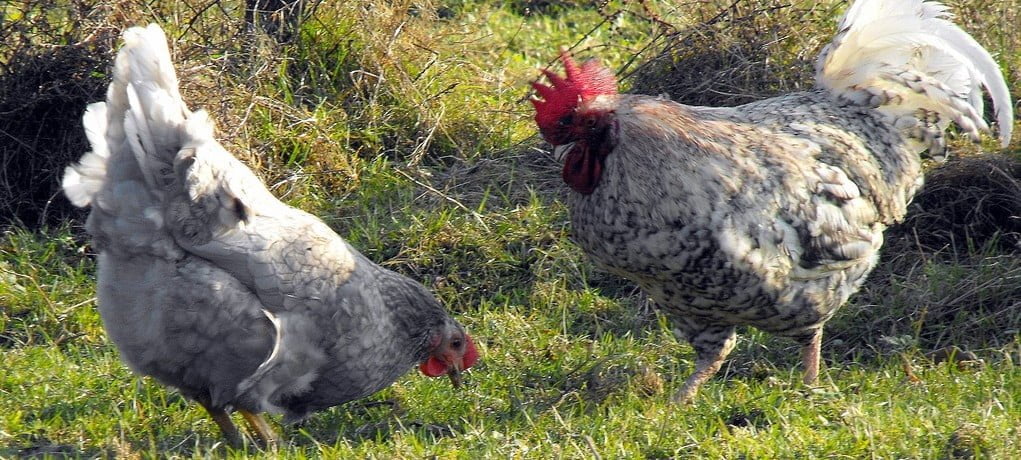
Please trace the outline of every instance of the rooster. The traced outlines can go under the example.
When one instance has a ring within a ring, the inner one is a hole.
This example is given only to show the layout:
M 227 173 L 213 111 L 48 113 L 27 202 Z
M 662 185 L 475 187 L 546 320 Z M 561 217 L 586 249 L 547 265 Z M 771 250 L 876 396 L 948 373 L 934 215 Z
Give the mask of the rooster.
M 948 8 L 938 2 L 915 0 L 858 0 L 845 12 L 836 35 L 816 60 L 816 88 L 730 108 L 686 106 L 661 97 L 618 93 L 614 75 L 594 60 L 577 65 L 565 51 L 561 55 L 566 77 L 544 70 L 551 85 L 533 82 L 535 119 L 541 134 L 563 161 L 562 178 L 573 191 L 567 198 L 574 240 L 598 266 L 638 284 L 671 321 L 675 334 L 691 343 L 696 355 L 695 370 L 674 395 L 675 402 L 689 402 L 704 382 L 717 373 L 736 341 L 735 328 L 743 324 L 793 339 L 802 346 L 803 380 L 807 385 L 817 380 L 823 326 L 859 287 L 877 262 L 885 227 L 900 221 L 923 180 L 920 153 L 939 155 L 945 150 L 944 132 L 951 121 L 975 141 L 989 127 L 983 117 L 983 86 L 995 105 L 1000 141 L 1004 147 L 1010 140 L 1013 116 L 1007 87 L 993 58 L 974 39 L 951 22 Z
M 157 25 L 127 29 L 105 102 L 90 105 L 82 118 L 92 150 L 64 172 L 63 191 L 74 205 L 91 208 L 86 227 L 98 252 L 98 306 L 106 330 L 124 360 L 135 372 L 153 377 L 203 405 L 231 444 L 241 444 L 241 436 L 228 414 L 236 408 L 266 443 L 277 438 L 260 412 L 282 413 L 286 422 L 302 420 L 311 413 L 383 390 L 416 364 L 428 376 L 448 375 L 457 387 L 463 371 L 479 359 L 473 340 L 421 284 L 374 264 L 315 217 L 278 201 L 255 175 L 217 142 L 208 113 L 189 110 L 182 100 L 164 34 Z

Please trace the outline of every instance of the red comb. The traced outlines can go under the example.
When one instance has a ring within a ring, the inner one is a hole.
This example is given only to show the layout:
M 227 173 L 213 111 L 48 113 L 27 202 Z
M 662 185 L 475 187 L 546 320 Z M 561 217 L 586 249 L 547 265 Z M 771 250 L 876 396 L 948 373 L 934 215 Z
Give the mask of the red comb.
M 560 118 L 576 107 L 579 101 L 606 94 L 616 94 L 617 81 L 613 73 L 594 60 L 585 61 L 579 68 L 565 49 L 561 54 L 560 58 L 565 68 L 566 79 L 546 69 L 542 70 L 543 74 L 551 81 L 551 87 L 535 81 L 531 84 L 537 93 L 539 97 L 530 99 L 536 110 L 535 120 L 541 129 L 553 125 Z

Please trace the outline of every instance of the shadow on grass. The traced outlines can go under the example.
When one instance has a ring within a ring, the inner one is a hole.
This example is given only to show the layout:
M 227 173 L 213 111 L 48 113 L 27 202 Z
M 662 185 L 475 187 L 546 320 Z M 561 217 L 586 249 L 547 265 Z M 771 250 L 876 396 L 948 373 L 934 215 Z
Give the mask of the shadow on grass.
M 115 451 L 107 449 L 90 449 L 82 451 L 76 446 L 55 443 L 45 438 L 40 438 L 20 446 L 16 446 L 0 447 L 0 458 L 41 459 L 86 458 L 110 458 L 115 457 Z
M 399 399 L 370 399 L 356 401 L 329 409 L 315 414 L 302 423 L 280 427 L 283 438 L 294 445 L 307 447 L 316 445 L 333 446 L 343 442 L 355 447 L 364 442 L 384 442 L 400 434 L 418 434 L 435 439 L 456 436 L 462 426 L 456 423 L 446 423 L 440 420 L 425 420 L 409 418 Z

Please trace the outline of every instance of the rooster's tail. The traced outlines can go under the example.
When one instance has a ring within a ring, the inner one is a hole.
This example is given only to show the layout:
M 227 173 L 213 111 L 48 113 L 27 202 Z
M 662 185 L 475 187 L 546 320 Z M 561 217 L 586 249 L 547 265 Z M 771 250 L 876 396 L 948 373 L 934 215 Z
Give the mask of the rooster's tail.
M 946 6 L 934 1 L 912 0 L 857 0 L 846 12 L 840 23 L 837 35 L 823 50 L 816 63 L 816 85 L 830 91 L 843 100 L 876 108 L 889 116 L 911 138 L 919 141 L 919 147 L 939 156 L 944 148 L 943 131 L 952 120 L 974 140 L 978 140 L 980 131 L 988 131 L 989 127 L 983 117 L 983 86 L 989 92 L 994 105 L 1001 144 L 1005 146 L 1010 142 L 1013 114 L 1008 89 L 998 66 L 988 52 L 969 35 L 949 20 L 951 16 Z

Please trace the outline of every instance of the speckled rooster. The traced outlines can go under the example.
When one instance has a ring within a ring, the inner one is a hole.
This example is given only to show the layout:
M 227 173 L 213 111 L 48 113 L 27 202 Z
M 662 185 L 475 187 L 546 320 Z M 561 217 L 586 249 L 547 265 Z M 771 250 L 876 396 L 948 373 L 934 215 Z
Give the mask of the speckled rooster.
M 534 83 L 537 126 L 563 163 L 562 178 L 573 190 L 568 200 L 575 240 L 599 266 L 639 284 L 669 317 L 676 333 L 689 341 L 696 352 L 696 368 L 673 398 L 688 402 L 704 382 L 714 375 L 734 346 L 736 325 L 748 325 L 793 339 L 803 346 L 804 383 L 817 380 L 823 324 L 857 291 L 877 261 L 885 227 L 902 220 L 908 204 L 922 184 L 920 153 L 943 154 L 945 129 L 952 122 L 975 141 L 989 127 L 983 117 L 983 86 L 995 105 L 1000 142 L 1009 143 L 1013 117 L 1008 89 L 994 59 L 970 36 L 951 22 L 948 8 L 938 2 L 914 0 L 858 0 L 845 12 L 836 35 L 817 59 L 815 88 L 731 108 L 685 106 L 660 97 L 617 93 L 613 74 L 593 60 L 577 66 L 565 52 L 562 57 L 566 78 L 544 70 L 552 85 Z

